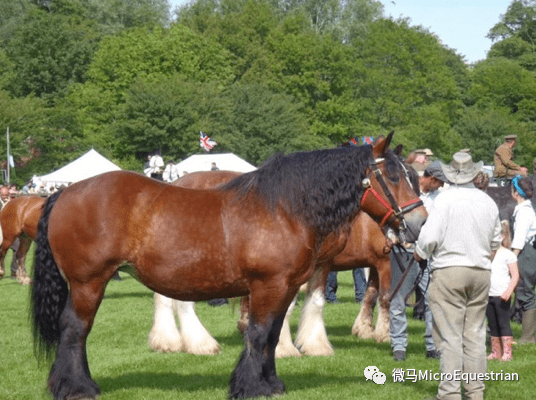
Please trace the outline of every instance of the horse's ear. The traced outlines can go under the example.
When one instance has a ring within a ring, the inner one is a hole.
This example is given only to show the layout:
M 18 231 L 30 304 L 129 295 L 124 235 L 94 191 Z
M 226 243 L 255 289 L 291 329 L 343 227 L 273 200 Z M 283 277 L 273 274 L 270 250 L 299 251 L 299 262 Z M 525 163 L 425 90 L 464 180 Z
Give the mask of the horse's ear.
M 395 155 L 400 156 L 402 156 L 403 146 L 402 144 L 401 144 L 397 146 L 394 150 Z
M 377 138 L 373 147 L 373 154 L 374 158 L 378 158 L 383 156 L 387 151 L 394 133 L 394 131 L 392 131 L 387 137 L 381 136 Z

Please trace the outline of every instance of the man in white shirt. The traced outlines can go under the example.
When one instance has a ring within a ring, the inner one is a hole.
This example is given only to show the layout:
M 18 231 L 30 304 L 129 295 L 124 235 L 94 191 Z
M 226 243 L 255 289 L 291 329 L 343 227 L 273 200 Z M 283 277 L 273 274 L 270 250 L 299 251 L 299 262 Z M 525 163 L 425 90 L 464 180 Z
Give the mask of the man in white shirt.
M 429 289 L 429 298 L 434 324 L 434 340 L 440 351 L 441 373 L 454 375 L 468 373 L 472 378 L 464 382 L 466 399 L 483 399 L 485 384 L 478 374 L 487 373 L 486 346 L 486 331 L 485 314 L 489 292 L 491 259 L 501 243 L 501 231 L 498 208 L 493 200 L 485 193 L 474 186 L 472 181 L 481 169 L 483 162 L 473 163 L 470 154 L 457 152 L 449 166 L 442 164 L 443 171 L 451 184 L 450 188 L 439 194 L 435 200 L 428 218 L 421 231 L 416 245 L 415 254 L 417 261 L 434 257 L 431 268 L 432 278 Z M 448 399 L 461 400 L 461 379 L 443 379 L 439 385 L 437 398 L 441 400 Z

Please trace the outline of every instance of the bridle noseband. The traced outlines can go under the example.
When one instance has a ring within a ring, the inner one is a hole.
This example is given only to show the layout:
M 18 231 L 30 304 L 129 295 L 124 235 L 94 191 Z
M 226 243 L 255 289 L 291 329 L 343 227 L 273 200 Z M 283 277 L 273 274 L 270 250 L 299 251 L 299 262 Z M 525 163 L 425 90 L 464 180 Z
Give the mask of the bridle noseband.
M 422 199 L 418 198 L 409 201 L 398 205 L 394 197 L 388 187 L 385 181 L 382 172 L 377 165 L 385 161 L 384 157 L 372 160 L 369 164 L 369 167 L 371 171 L 370 175 L 374 175 L 386 196 L 388 201 L 387 201 L 372 187 L 370 178 L 363 178 L 362 185 L 365 190 L 361 202 L 361 207 L 363 205 L 369 195 L 372 195 L 387 211 L 380 223 L 380 227 L 390 227 L 398 218 L 405 229 L 406 225 L 404 218 L 404 214 L 408 213 L 418 207 L 423 205 Z M 410 183 L 407 169 L 404 168 L 404 173 L 408 183 Z

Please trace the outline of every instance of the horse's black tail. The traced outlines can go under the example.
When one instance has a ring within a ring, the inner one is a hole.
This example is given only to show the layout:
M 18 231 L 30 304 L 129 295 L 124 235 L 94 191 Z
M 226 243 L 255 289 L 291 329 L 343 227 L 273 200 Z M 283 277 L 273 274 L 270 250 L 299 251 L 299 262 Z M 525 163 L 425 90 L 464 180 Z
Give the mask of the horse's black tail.
M 49 360 L 55 352 L 59 343 L 60 335 L 59 321 L 68 297 L 68 285 L 61 275 L 52 254 L 48 238 L 49 217 L 55 203 L 61 194 L 60 190 L 50 196 L 45 202 L 42 215 L 39 221 L 33 272 L 33 284 L 31 292 L 30 311 L 30 318 L 32 323 L 34 344 L 34 351 L 38 360 L 45 356 Z

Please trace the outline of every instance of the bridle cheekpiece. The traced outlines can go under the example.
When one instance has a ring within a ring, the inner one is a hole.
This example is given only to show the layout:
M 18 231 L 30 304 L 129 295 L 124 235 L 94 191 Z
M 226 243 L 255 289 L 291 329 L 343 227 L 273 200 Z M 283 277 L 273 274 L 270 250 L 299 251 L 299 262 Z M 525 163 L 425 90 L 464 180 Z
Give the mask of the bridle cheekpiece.
M 386 210 L 386 212 L 380 223 L 380 227 L 390 227 L 397 219 L 401 221 L 401 225 L 405 228 L 404 214 L 408 213 L 418 207 L 422 206 L 423 204 L 422 200 L 418 197 L 402 204 L 398 205 L 394 197 L 388 187 L 382 173 L 378 165 L 386 160 L 383 158 L 376 158 L 368 165 L 371 171 L 370 175 L 374 175 L 381 187 L 387 198 L 387 200 L 382 197 L 372 186 L 371 181 L 369 177 L 364 178 L 362 182 L 362 186 L 365 190 L 361 202 L 361 207 L 370 195 L 379 202 Z M 408 175 L 407 170 L 404 168 L 405 177 L 411 185 Z

